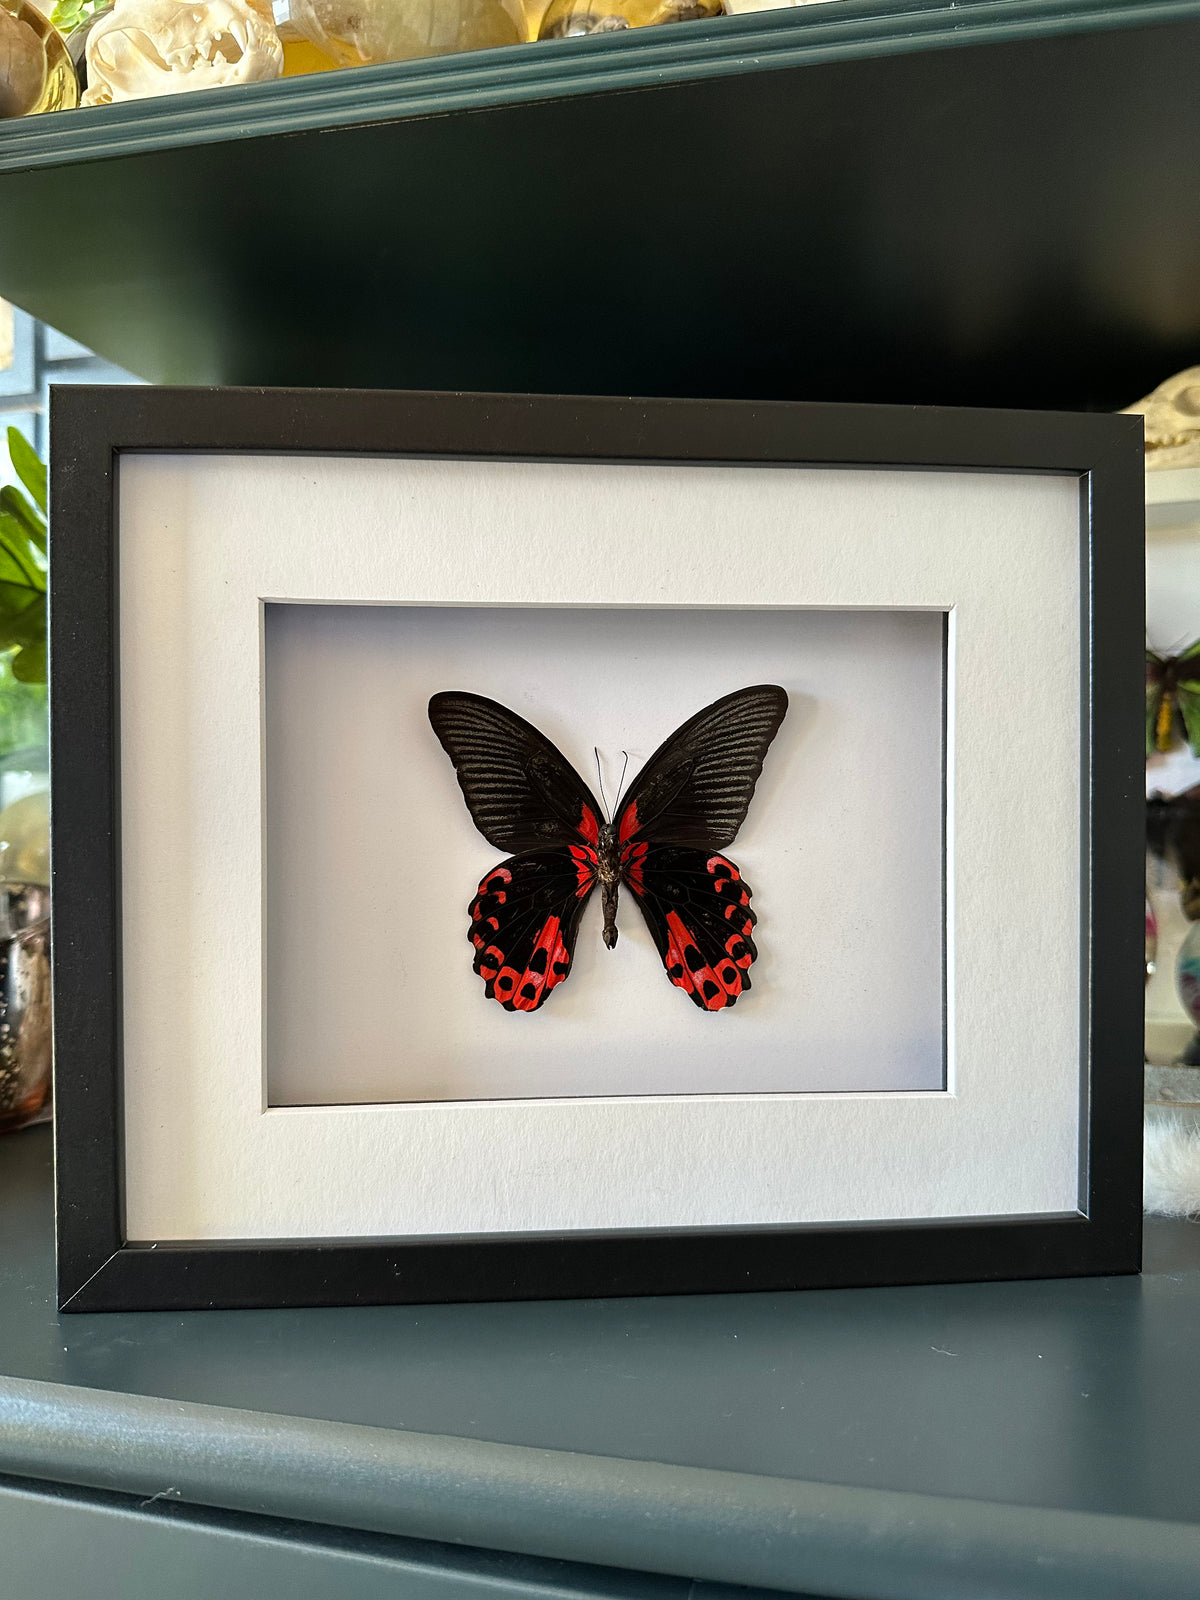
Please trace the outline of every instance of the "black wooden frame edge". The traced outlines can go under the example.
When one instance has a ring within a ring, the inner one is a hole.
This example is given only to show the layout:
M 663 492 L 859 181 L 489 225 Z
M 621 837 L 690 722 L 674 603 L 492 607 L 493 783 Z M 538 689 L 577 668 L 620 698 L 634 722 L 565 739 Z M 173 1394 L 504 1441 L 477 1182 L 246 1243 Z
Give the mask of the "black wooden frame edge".
M 60 1304 L 70 1310 L 355 1303 L 772 1289 L 1138 1271 L 1141 1245 L 1140 1114 L 1141 956 L 1136 909 L 1144 892 L 1141 845 L 1142 712 L 1137 683 L 1144 643 L 1142 545 L 1128 534 L 1142 519 L 1141 419 L 1067 414 L 772 402 L 618 400 L 584 397 L 407 394 L 372 391 L 103 388 L 58 388 L 52 408 L 52 724 L 57 1206 Z M 1092 1042 L 1085 1125 L 1087 1202 L 1078 1215 L 828 1228 L 700 1230 L 414 1242 L 127 1246 L 124 1239 L 119 1062 L 120 1012 L 115 456 L 121 452 L 485 455 L 494 458 L 746 462 L 1077 473 L 1090 487 L 1082 498 L 1084 586 L 1085 785 L 1091 808 L 1086 1038 Z

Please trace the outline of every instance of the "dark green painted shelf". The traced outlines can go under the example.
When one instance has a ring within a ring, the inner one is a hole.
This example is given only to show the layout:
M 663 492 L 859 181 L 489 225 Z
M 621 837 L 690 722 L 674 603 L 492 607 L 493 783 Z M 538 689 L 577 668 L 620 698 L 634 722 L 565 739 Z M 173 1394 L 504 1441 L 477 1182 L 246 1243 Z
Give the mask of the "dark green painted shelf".
M 1200 1226 L 1148 1223 L 1144 1276 L 901 1288 L 577 1302 L 59 1316 L 55 1311 L 49 1133 L 42 1128 L 0 1140 L 0 1591 L 7 1600 L 206 1600 L 226 1594 L 369 1600 L 739 1600 L 726 1585 L 853 1600 L 1194 1600 L 1200 1589 L 1200 1395 L 1194 1359 L 1200 1320 Z
M 1188 113 L 1200 75 L 1200 0 L 833 0 L 832 4 L 48 116 L 0 125 L 0 293 L 143 376 L 160 382 L 383 386 L 1116 408 L 1200 354 L 1200 124 Z

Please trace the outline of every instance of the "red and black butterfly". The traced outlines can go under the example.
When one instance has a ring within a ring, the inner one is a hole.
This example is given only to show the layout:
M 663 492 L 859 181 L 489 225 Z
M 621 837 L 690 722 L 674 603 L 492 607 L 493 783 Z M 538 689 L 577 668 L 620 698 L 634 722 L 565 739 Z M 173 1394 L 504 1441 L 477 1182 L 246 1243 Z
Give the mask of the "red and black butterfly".
M 605 945 L 617 944 L 616 911 L 620 884 L 626 884 L 637 900 L 671 981 L 708 1012 L 724 1009 L 750 988 L 748 969 L 756 957 L 749 889 L 721 849 L 732 843 L 744 819 L 769 746 L 788 708 L 787 694 L 777 685 L 757 685 L 726 695 L 690 718 L 650 757 L 611 822 L 606 822 L 590 790 L 554 744 L 523 718 L 493 700 L 467 692 L 440 692 L 429 701 L 429 721 L 454 765 L 471 817 L 488 842 L 514 854 L 487 873 L 470 907 L 474 970 L 485 980 L 486 994 L 509 1010 L 535 1011 L 568 974 L 581 916 L 593 888 L 602 888 Z

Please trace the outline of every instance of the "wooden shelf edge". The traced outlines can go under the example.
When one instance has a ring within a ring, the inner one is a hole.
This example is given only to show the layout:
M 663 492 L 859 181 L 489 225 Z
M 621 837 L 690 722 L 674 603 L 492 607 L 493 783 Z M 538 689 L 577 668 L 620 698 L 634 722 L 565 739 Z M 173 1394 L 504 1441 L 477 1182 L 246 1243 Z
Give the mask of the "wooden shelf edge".
M 167 1490 L 174 1501 L 530 1555 L 759 1587 L 896 1600 L 911 1593 L 1017 1592 L 1031 1596 L 1080 1591 L 1098 1600 L 1192 1600 L 1200 1554 L 1200 1528 L 1188 1524 L 1105 1513 L 951 1498 L 911 1492 L 794 1480 L 232 1409 L 9 1377 L 0 1381 L 0 1472 L 150 1497 Z
M 704 23 L 447 56 L 13 120 L 0 125 L 0 174 L 123 157 L 152 151 L 482 109 L 574 96 L 644 89 L 716 76 L 774 70 L 815 63 L 1200 19 L 1200 0 L 961 0 L 955 5 L 916 0 L 836 0 L 835 4 L 735 15 Z

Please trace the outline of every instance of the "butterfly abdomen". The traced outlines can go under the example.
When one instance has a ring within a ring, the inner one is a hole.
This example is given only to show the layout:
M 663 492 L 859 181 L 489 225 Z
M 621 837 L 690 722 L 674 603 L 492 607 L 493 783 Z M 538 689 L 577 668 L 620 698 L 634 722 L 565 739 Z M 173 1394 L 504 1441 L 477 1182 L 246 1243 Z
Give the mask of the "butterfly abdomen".
M 616 917 L 621 871 L 621 854 L 615 828 L 610 824 L 600 826 L 597 844 L 597 864 L 596 877 L 601 889 L 603 914 L 604 919 L 602 937 L 607 948 L 614 948 L 618 940 Z
M 1165 687 L 1163 692 L 1158 710 L 1156 730 L 1156 747 L 1161 752 L 1169 751 L 1171 747 L 1171 732 L 1174 706 L 1172 693 L 1169 687 Z

